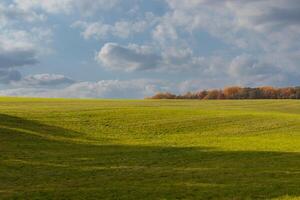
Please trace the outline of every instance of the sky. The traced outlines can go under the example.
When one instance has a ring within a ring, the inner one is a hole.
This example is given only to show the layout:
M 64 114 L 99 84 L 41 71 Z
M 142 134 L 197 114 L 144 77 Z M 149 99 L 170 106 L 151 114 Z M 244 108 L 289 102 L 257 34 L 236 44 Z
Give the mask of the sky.
M 83 98 L 142 98 L 166 91 L 177 93 L 182 93 L 204 89 L 221 88 L 234 85 L 249 87 L 264 86 L 268 85 L 277 87 L 292 86 L 300 86 L 300 0 L 149 0 L 0 0 L 0 96 L 9 96 L 58 97 Z

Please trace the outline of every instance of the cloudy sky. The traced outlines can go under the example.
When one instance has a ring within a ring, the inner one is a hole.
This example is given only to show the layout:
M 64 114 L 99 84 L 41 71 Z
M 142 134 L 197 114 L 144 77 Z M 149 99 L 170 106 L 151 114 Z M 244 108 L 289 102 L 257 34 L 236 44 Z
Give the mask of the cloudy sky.
M 300 0 L 150 0 L 0 0 L 0 95 L 15 96 L 101 98 L 143 98 L 159 91 L 184 92 L 191 90 L 218 88 L 230 85 L 253 86 L 271 85 L 276 86 L 295 86 L 300 84 Z

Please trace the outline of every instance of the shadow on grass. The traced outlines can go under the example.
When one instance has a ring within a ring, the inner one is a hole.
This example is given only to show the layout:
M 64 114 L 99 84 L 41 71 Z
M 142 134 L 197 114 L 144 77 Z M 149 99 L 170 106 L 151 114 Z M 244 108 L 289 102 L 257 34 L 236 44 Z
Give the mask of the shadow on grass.
M 287 195 L 292 196 L 300 196 L 300 153 L 246 151 L 220 151 L 216 149 L 198 148 L 165 147 L 153 146 L 101 145 L 93 145 L 59 141 L 46 140 L 40 137 L 26 133 L 27 130 L 49 134 L 63 133 L 68 134 L 68 130 L 57 127 L 47 126 L 34 121 L 23 120 L 19 118 L 0 115 L 0 125 L 5 126 L 0 129 L 0 149 L 2 153 L 0 163 L 0 197 L 6 198 L 35 199 L 124 199 L 254 199 L 269 199 Z M 20 127 L 20 130 L 12 130 L 16 126 Z
M 48 136 L 52 136 L 67 137 L 72 138 L 80 136 L 84 135 L 83 134 L 79 132 L 69 130 L 59 127 L 43 124 L 37 121 L 24 119 L 19 117 L 4 114 L 0 114 L 0 126 L 5 128 L 12 129 L 21 129 L 21 131 L 24 131 L 36 133 L 40 135 L 41 136 L 45 135 Z

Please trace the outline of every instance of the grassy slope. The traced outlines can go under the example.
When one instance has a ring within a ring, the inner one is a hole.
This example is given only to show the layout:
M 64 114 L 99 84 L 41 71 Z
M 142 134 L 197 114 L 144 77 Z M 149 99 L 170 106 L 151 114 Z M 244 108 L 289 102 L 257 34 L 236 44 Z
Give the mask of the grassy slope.
M 19 99 L 15 98 L 0 98 L 0 198 L 41 199 L 97 199 L 101 198 L 124 199 L 200 199 L 270 199 L 275 198 L 292 199 L 300 195 L 300 101 L 287 100 L 243 101 L 164 101 L 146 100 L 142 101 L 108 100 Z

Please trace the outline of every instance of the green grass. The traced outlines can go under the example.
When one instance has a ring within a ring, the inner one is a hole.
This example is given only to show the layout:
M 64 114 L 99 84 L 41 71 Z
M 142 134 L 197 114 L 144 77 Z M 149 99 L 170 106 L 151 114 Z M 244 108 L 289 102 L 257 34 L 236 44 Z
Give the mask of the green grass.
M 280 199 L 284 200 L 300 198 L 300 101 L 295 100 L 209 101 L 167 100 L 79 100 L 12 98 L 0 98 L 0 199 Z

